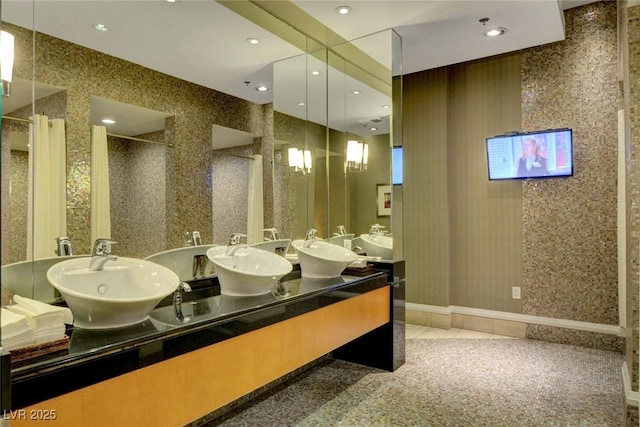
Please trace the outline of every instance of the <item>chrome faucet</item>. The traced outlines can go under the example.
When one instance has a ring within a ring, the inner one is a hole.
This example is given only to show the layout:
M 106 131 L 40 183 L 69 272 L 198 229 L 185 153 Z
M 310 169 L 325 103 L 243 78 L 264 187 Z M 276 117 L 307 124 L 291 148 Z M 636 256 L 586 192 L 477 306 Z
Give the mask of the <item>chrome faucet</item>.
M 379 224 L 374 224 L 370 226 L 369 233 L 368 232 L 369 235 L 380 234 L 384 234 L 384 232 L 383 230 L 385 227 Z
M 225 251 L 225 255 L 229 256 L 233 256 L 238 250 L 242 248 L 246 248 L 248 246 L 245 244 L 241 244 L 242 238 L 246 239 L 248 235 L 240 233 L 232 233 L 230 236 L 227 247 Z
M 57 250 L 55 251 L 58 256 L 69 256 L 73 255 L 73 251 L 70 238 L 66 236 L 63 236 L 56 238 Z
M 118 243 L 107 238 L 102 238 L 96 240 L 94 244 L 91 256 L 89 267 L 89 271 L 102 271 L 107 261 L 115 261 L 119 258 L 117 256 L 111 253 L 111 245 Z
M 264 235 L 264 239 L 265 241 L 269 241 L 278 240 L 279 238 L 278 233 L 276 228 L 268 228 L 263 230 Z
M 184 233 L 184 238 L 185 246 L 198 246 L 202 245 L 202 240 L 199 231 L 192 231 L 190 232 L 188 231 Z
M 316 236 L 317 230 L 313 228 L 310 228 L 307 232 L 305 236 L 303 247 L 308 248 L 316 241 L 320 239 Z
M 181 282 L 176 290 L 173 295 L 173 301 L 174 313 L 176 317 L 179 321 L 184 321 L 185 317 L 182 312 L 183 292 L 191 292 L 192 290 L 189 284 L 185 282 Z
M 346 229 L 344 225 L 338 225 L 336 228 L 336 233 L 335 231 L 334 236 L 343 236 L 347 234 Z
M 228 246 L 232 246 L 241 244 L 242 239 L 245 238 L 245 240 L 247 236 L 246 234 L 238 233 L 232 233 L 230 236 L 228 243 Z

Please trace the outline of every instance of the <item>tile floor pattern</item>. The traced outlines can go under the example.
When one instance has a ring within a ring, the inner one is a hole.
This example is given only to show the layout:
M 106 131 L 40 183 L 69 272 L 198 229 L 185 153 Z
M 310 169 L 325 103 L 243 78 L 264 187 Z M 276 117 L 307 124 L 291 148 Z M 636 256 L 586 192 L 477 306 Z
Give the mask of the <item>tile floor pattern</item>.
M 474 427 L 551 426 L 610 427 L 624 426 L 621 370 L 623 356 L 618 353 L 532 340 L 513 338 L 459 329 L 444 330 L 407 324 L 406 364 L 392 373 L 342 361 L 329 359 L 206 426 L 381 426 L 455 426 Z

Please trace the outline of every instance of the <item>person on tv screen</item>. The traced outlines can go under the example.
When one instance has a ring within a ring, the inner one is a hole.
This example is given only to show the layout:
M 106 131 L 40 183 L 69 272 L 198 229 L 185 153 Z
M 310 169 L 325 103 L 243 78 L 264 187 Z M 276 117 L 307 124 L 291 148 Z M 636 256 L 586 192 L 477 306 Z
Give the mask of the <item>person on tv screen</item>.
M 523 178 L 545 176 L 549 175 L 546 163 L 546 159 L 540 155 L 539 155 L 535 139 L 531 138 L 526 138 L 523 142 L 523 152 L 522 157 L 518 160 L 517 176 Z

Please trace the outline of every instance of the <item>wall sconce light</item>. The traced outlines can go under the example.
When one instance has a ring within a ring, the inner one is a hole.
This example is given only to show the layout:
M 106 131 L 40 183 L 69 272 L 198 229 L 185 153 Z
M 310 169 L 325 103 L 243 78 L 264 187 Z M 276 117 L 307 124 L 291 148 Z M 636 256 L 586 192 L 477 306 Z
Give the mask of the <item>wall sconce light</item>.
M 0 72 L 2 83 L 2 97 L 8 97 L 11 93 L 11 89 L 12 75 L 14 59 L 14 36 L 6 31 L 0 31 Z
M 312 167 L 311 150 L 300 150 L 294 147 L 288 149 L 288 154 L 289 166 L 293 168 L 295 173 L 300 171 L 304 174 L 307 174 L 311 172 Z
M 352 172 L 363 171 L 367 169 L 368 157 L 368 144 L 354 140 L 349 140 L 347 143 L 346 164 L 347 170 Z

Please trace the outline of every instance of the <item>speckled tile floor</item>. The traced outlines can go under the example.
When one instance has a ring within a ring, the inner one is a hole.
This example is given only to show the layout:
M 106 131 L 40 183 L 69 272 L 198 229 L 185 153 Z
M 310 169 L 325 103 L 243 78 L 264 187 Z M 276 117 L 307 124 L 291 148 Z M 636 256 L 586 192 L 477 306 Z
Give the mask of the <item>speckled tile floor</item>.
M 406 364 L 392 373 L 338 360 L 329 359 L 206 426 L 463 426 L 511 427 L 516 426 L 551 426 L 610 427 L 624 426 L 621 369 L 623 357 L 617 353 L 524 339 L 518 339 L 458 329 L 445 330 L 407 324 Z

